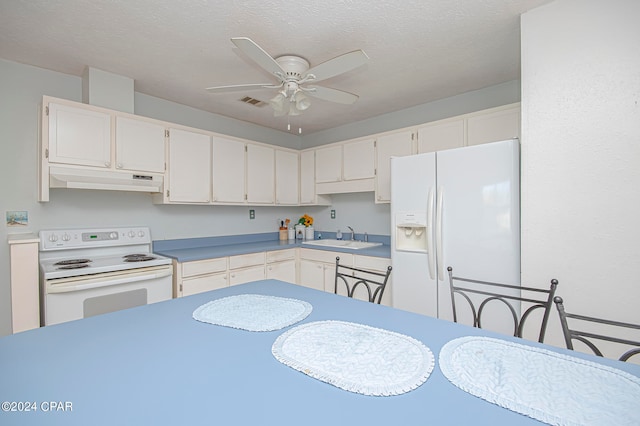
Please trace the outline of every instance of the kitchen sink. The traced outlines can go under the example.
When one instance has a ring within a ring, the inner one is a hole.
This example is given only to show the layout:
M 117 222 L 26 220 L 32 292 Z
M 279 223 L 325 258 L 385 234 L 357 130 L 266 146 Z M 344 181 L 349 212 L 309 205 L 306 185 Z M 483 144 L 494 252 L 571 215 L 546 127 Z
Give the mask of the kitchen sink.
M 374 242 L 368 242 L 348 240 L 324 239 L 322 240 L 317 240 L 303 241 L 302 244 L 318 246 L 325 247 L 331 247 L 349 249 L 361 249 L 374 247 L 382 245 L 382 243 Z

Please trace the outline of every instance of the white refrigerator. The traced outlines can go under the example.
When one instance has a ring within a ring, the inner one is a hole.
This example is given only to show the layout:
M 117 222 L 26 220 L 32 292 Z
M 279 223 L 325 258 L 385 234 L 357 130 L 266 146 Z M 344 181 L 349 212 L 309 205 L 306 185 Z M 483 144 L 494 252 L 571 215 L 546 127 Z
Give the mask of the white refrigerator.
M 505 141 L 391 159 L 391 237 L 393 276 L 391 285 L 392 303 L 397 308 L 444 319 L 453 320 L 447 268 L 451 265 L 455 276 L 520 285 L 519 141 L 515 139 Z M 499 311 L 493 321 L 512 325 L 509 312 L 507 320 L 503 322 Z M 468 315 L 459 311 L 459 322 L 470 321 L 470 310 Z M 512 333 L 508 327 L 505 332 Z

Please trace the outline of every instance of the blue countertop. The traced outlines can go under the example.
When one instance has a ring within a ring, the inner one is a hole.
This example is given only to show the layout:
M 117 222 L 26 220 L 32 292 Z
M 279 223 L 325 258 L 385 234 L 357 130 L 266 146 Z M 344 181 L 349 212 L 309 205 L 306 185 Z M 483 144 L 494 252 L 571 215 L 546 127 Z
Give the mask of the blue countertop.
M 277 232 L 269 233 L 232 236 L 193 238 L 169 240 L 159 240 L 153 242 L 153 249 L 154 253 L 175 259 L 180 262 L 184 262 L 269 251 L 289 249 L 299 247 L 317 250 L 348 253 L 367 256 L 390 258 L 390 252 L 389 237 L 381 236 L 371 236 L 369 241 L 382 242 L 384 245 L 363 249 L 349 249 L 330 247 L 321 247 L 308 245 L 293 241 L 279 241 Z

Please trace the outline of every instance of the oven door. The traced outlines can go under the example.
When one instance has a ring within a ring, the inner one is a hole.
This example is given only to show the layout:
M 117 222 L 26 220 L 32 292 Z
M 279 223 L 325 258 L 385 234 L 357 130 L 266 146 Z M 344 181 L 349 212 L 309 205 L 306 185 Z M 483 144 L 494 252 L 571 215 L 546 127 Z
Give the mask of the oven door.
M 93 316 L 101 314 L 171 299 L 172 295 L 172 265 L 166 265 L 132 270 L 99 274 L 89 276 L 46 280 L 44 286 L 43 325 L 50 325 Z

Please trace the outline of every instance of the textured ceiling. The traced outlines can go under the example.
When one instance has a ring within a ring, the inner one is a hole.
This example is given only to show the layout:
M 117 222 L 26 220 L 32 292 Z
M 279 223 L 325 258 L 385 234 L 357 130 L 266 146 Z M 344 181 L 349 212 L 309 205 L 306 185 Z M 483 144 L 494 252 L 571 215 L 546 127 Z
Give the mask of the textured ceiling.
M 295 54 L 306 58 L 313 66 L 349 51 L 363 49 L 371 59 L 367 64 L 348 73 L 323 81 L 322 85 L 358 94 L 361 98 L 353 105 L 342 105 L 314 99 L 311 107 L 300 116 L 291 117 L 291 125 L 307 134 L 519 78 L 520 68 L 519 14 L 551 0 L 327 0 L 320 2 L 280 0 L 188 0 L 0 0 L 0 58 L 78 76 L 88 66 L 134 79 L 136 91 L 214 113 L 276 129 L 286 131 L 287 117 L 274 117 L 270 106 L 256 107 L 238 101 L 245 95 L 267 102 L 276 91 L 262 90 L 241 93 L 209 94 L 204 89 L 209 86 L 269 82 L 271 77 L 237 50 L 230 41 L 230 37 L 249 37 L 274 57 L 285 54 Z

